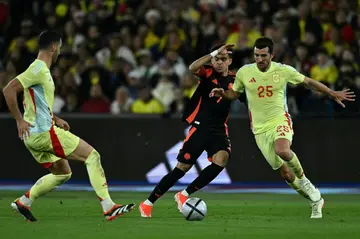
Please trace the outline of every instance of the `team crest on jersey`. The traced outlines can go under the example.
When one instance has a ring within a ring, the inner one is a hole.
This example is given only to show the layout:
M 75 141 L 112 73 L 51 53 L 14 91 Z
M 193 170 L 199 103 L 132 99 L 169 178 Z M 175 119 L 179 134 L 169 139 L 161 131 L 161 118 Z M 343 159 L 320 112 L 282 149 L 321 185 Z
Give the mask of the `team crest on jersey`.
M 273 82 L 275 83 L 279 83 L 280 81 L 280 75 L 276 74 L 274 74 L 273 77 Z

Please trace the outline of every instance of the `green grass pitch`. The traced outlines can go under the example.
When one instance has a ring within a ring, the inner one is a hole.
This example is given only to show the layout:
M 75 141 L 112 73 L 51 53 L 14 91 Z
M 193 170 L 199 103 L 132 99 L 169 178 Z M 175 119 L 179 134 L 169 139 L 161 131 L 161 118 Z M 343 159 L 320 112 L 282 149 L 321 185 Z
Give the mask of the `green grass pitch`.
M 312 238 L 323 239 L 333 239 L 360 238 L 360 195 L 325 195 L 325 205 L 323 213 L 324 218 L 316 220 L 310 218 L 310 207 L 306 200 L 296 195 L 256 194 L 221 194 L 197 193 L 193 197 L 200 197 L 208 204 L 208 214 L 204 220 L 199 222 L 187 222 L 177 210 L 173 197 L 174 193 L 170 192 L 158 201 L 153 210 L 153 218 L 141 218 L 137 208 L 129 214 L 110 222 L 104 220 L 101 213 L 101 208 L 95 194 L 91 192 L 53 192 L 37 200 L 31 209 L 40 222 L 28 223 L 12 211 L 9 204 L 22 193 L 10 191 L 0 191 L 0 238 L 7 239 L 77 239 L 81 238 L 92 239 L 161 239 L 192 238 L 197 239 L 254 238 L 277 239 L 281 238 L 292 239 L 308 239 Z M 138 205 L 147 195 L 143 193 L 112 193 L 113 200 L 120 203 L 134 202 Z

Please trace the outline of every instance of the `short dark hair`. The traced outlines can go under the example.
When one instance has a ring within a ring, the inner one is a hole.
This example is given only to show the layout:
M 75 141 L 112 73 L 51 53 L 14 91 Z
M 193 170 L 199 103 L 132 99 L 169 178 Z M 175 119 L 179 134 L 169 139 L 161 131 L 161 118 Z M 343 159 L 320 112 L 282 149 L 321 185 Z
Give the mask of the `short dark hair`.
M 309 46 L 304 42 L 300 42 L 296 44 L 296 47 L 305 48 L 308 50 Z
M 212 52 L 216 50 L 225 45 L 224 43 L 219 43 L 221 44 L 217 44 L 213 46 L 212 47 L 210 50 L 210 52 Z M 232 52 L 234 50 L 231 48 L 227 49 Z M 232 58 L 232 54 L 228 54 L 230 58 Z
M 327 48 L 321 47 L 320 47 L 317 52 L 317 54 L 321 54 L 327 56 L 329 55 L 327 50 L 325 49 Z
M 259 38 L 255 41 L 254 46 L 255 47 L 259 49 L 263 49 L 267 47 L 269 48 L 269 53 L 272 54 L 273 52 L 274 44 L 272 40 L 270 38 L 266 37 L 261 37 Z
M 43 31 L 39 36 L 39 40 L 38 44 L 39 46 L 39 50 L 43 50 L 49 48 L 52 44 L 60 42 L 61 38 L 61 35 L 53 31 L 47 30 L 48 31 Z

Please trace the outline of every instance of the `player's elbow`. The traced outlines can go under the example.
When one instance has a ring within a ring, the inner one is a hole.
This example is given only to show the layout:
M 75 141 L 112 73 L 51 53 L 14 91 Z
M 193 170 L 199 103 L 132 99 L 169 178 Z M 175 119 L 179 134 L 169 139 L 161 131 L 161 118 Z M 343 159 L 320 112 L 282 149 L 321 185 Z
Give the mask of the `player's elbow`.
M 8 98 L 11 94 L 12 93 L 11 86 L 10 88 L 8 84 L 7 87 L 6 85 L 2 91 L 5 98 Z
M 305 77 L 303 83 L 309 86 L 312 86 L 315 81 L 315 80 L 309 77 Z
M 199 69 L 198 68 L 193 65 L 195 64 L 191 64 L 188 68 L 190 72 L 194 74 L 198 73 Z
M 11 81 L 4 87 L 3 92 L 3 94 L 5 98 L 10 96 L 15 95 L 15 96 L 23 90 L 22 85 L 15 79 Z

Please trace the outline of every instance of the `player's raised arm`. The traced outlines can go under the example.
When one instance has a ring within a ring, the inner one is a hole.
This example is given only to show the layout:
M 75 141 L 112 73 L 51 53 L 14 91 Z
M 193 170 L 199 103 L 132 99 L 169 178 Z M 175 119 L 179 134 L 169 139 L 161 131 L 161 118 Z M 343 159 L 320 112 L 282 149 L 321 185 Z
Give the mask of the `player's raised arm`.
M 343 107 L 345 107 L 343 101 L 355 101 L 355 96 L 354 92 L 350 91 L 350 89 L 345 89 L 341 91 L 336 91 L 332 90 L 325 85 L 318 81 L 312 79 L 308 77 L 305 77 L 304 81 L 304 85 L 305 84 L 309 86 L 313 89 L 317 91 L 321 92 L 328 95 L 340 105 Z
M 202 67 L 207 63 L 214 57 L 221 53 L 222 54 L 231 54 L 231 51 L 228 50 L 235 46 L 234 44 L 225 44 L 218 49 L 211 52 L 211 53 L 204 56 L 194 61 L 189 67 L 189 71 L 196 75 L 200 75 L 198 74 L 202 72 L 201 71 Z

